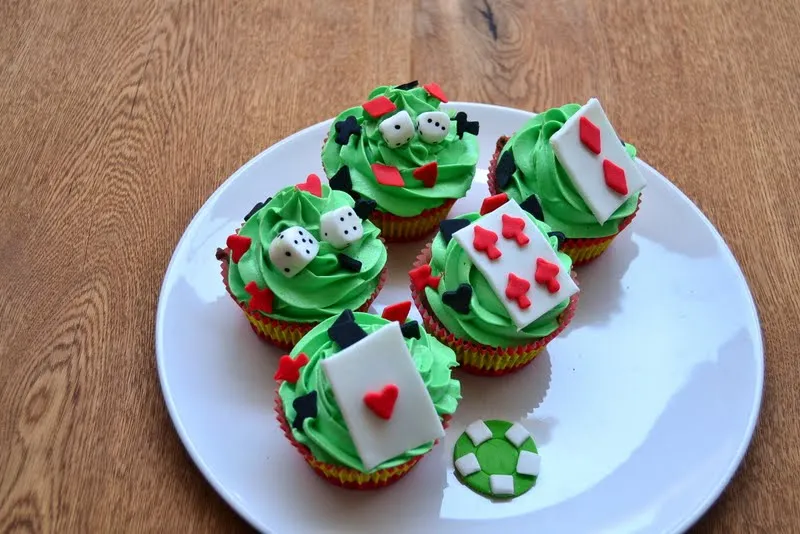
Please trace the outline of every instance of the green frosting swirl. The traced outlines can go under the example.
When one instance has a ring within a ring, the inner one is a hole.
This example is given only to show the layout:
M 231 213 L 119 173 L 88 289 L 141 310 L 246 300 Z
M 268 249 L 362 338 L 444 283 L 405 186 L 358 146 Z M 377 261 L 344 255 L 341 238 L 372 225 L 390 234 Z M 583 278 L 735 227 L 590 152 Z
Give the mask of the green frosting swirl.
M 238 301 L 248 303 L 250 296 L 243 287 L 251 281 L 255 281 L 259 288 L 269 287 L 274 294 L 273 312 L 265 315 L 275 319 L 303 322 L 321 321 L 346 309 L 357 309 L 365 303 L 375 291 L 387 259 L 386 247 L 378 238 L 380 230 L 368 220 L 363 221 L 363 238 L 342 251 L 335 249 L 327 242 L 319 241 L 319 253 L 303 270 L 291 278 L 287 278 L 271 262 L 268 254 L 270 243 L 279 233 L 292 226 L 303 226 L 319 240 L 320 215 L 344 206 L 354 206 L 354 200 L 346 193 L 332 190 L 323 184 L 321 197 L 299 190 L 294 186 L 283 189 L 274 198 L 251 217 L 238 233 L 251 238 L 251 244 L 238 263 L 229 260 L 228 285 Z M 361 272 L 355 273 L 342 269 L 337 260 L 337 252 L 344 252 L 362 263 Z
M 317 392 L 317 417 L 304 420 L 301 431 L 292 428 L 294 438 L 300 443 L 308 447 L 315 458 L 323 462 L 341 465 L 365 472 L 364 468 L 335 399 L 334 395 L 320 362 L 339 352 L 338 346 L 330 340 L 327 330 L 337 318 L 330 318 L 314 328 L 300 340 L 291 352 L 292 358 L 303 352 L 310 360 L 301 370 L 300 379 L 294 384 L 284 382 L 278 389 L 287 420 L 291 423 L 296 414 L 292 406 L 294 399 L 313 391 Z M 441 416 L 453 414 L 462 395 L 459 381 L 451 377 L 451 368 L 457 365 L 454 352 L 420 328 L 420 339 L 406 339 L 406 343 L 436 408 L 437 413 Z M 397 466 L 429 451 L 434 446 L 433 442 L 420 446 L 375 467 L 373 471 Z M 389 323 L 386 319 L 365 313 L 355 313 L 356 321 L 369 335 Z
M 574 186 L 571 179 L 557 159 L 550 144 L 550 137 L 557 132 L 566 121 L 580 109 L 580 104 L 568 104 L 557 108 L 553 108 L 533 117 L 509 139 L 498 158 L 512 148 L 516 169 L 505 191 L 509 197 L 521 202 L 535 192 L 543 209 L 545 221 L 555 230 L 563 233 L 569 238 L 591 238 L 604 237 L 616 234 L 622 221 L 636 210 L 640 193 L 631 196 L 604 224 L 600 225 Z M 634 159 L 637 151 L 633 145 L 625 144 L 626 152 Z
M 343 111 L 332 123 L 322 154 L 322 163 L 328 177 L 332 176 L 343 166 L 348 166 L 354 190 L 363 196 L 375 200 L 379 209 L 403 217 L 411 217 L 419 214 L 426 209 L 438 207 L 448 200 L 463 197 L 470 186 L 475 172 L 478 159 L 478 141 L 475 135 L 464 133 L 461 140 L 456 134 L 456 122 L 452 119 L 450 132 L 442 142 L 435 144 L 425 143 L 419 134 L 415 134 L 410 142 L 398 148 L 390 148 L 384 140 L 379 128 L 379 123 L 392 115 L 387 115 L 374 119 L 359 106 Z M 396 105 L 398 111 L 406 109 L 415 125 L 419 114 L 439 110 L 440 101 L 429 95 L 423 87 L 406 90 L 384 86 L 376 88 L 369 96 L 369 100 L 383 94 Z M 405 184 L 404 188 L 378 184 L 371 167 L 374 162 L 396 167 L 400 171 Z M 361 135 L 351 135 L 347 145 L 339 145 L 335 140 L 335 123 L 354 115 L 362 129 Z M 414 170 L 433 161 L 437 161 L 438 177 L 434 187 L 429 188 L 412 176 Z
M 526 344 L 550 334 L 559 327 L 557 317 L 568 307 L 569 299 L 565 300 L 522 330 L 518 330 L 505 308 L 486 278 L 471 261 L 467 252 L 453 238 L 447 244 L 439 232 L 432 243 L 432 255 L 430 264 L 433 275 L 442 277 L 437 290 L 426 286 L 425 293 L 430 308 L 436 318 L 456 337 L 494 347 L 507 347 Z M 464 283 L 471 285 L 473 290 L 469 312 L 465 314 L 458 313 L 442 301 L 443 292 L 454 290 Z M 572 261 L 568 255 L 557 252 L 557 256 L 562 267 L 571 272 Z M 545 235 L 552 230 L 549 226 L 528 215 L 529 220 Z M 481 216 L 476 212 L 456 217 L 473 222 Z M 558 244 L 557 237 L 548 237 L 552 249 L 557 251 Z

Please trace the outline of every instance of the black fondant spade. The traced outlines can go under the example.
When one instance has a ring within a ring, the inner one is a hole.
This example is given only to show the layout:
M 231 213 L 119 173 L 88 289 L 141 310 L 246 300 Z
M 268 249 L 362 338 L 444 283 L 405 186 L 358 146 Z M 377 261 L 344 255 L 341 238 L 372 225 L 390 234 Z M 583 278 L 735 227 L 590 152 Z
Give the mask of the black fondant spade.
M 361 126 L 359 125 L 355 116 L 351 115 L 344 120 L 336 122 L 335 127 L 336 134 L 335 139 L 336 144 L 347 145 L 351 135 L 360 135 L 361 131 Z
M 479 132 L 479 123 L 476 121 L 468 121 L 466 113 L 462 111 L 456 114 L 455 119 L 457 122 L 457 134 L 459 138 L 463 138 L 463 133 L 470 133 L 477 136 Z
M 297 398 L 292 402 L 292 406 L 296 413 L 295 419 L 292 423 L 293 427 L 298 430 L 302 430 L 303 421 L 308 418 L 315 418 L 317 415 L 317 391 L 312 391 Z
M 362 198 L 359 198 L 355 203 L 354 210 L 357 215 L 363 220 L 367 219 L 372 213 L 376 208 L 377 205 L 375 200 Z
M 360 272 L 362 266 L 361 262 L 352 257 L 342 253 L 338 253 L 337 256 L 340 267 L 347 271 L 356 272 Z
M 454 233 L 469 225 L 469 221 L 465 219 L 457 219 L 447 219 L 440 222 L 439 228 L 445 243 L 449 243 Z
M 352 183 L 348 166 L 342 166 L 329 180 L 329 184 L 332 189 L 345 192 L 349 194 L 352 190 Z
M 227 261 L 228 257 L 228 253 L 223 249 L 218 247 L 216 250 L 215 256 L 218 261 Z
M 460 314 L 467 314 L 469 311 L 470 301 L 472 294 L 472 287 L 468 284 L 464 283 L 459 285 L 456 290 L 443 292 L 442 301 L 447 305 Z
M 409 90 L 417 87 L 419 84 L 418 80 L 408 82 L 395 86 L 395 89 L 402 90 Z
M 401 331 L 404 338 L 413 338 L 420 339 L 420 334 L 419 323 L 416 321 L 408 321 L 401 326 Z
M 246 215 L 245 214 L 244 220 L 245 222 L 249 220 L 253 215 L 265 205 L 269 203 L 272 199 L 272 197 L 268 197 L 265 201 L 256 203 Z
M 547 233 L 548 237 L 552 237 L 554 236 L 557 238 L 558 242 L 557 248 L 560 249 L 566 239 L 566 237 L 564 233 L 557 231 L 552 231 Z
M 336 320 L 328 330 L 328 335 L 331 340 L 338 344 L 341 349 L 348 347 L 364 338 L 367 334 L 360 326 L 355 323 L 353 312 L 350 310 L 345 310 Z
M 523 201 L 520 205 L 523 209 L 529 213 L 534 216 L 534 218 L 543 222 L 544 222 L 544 215 L 540 204 L 535 194 L 531 194 L 527 199 Z
M 505 190 L 513 174 L 516 170 L 512 149 L 509 149 L 500 156 L 495 172 L 495 183 L 500 190 Z

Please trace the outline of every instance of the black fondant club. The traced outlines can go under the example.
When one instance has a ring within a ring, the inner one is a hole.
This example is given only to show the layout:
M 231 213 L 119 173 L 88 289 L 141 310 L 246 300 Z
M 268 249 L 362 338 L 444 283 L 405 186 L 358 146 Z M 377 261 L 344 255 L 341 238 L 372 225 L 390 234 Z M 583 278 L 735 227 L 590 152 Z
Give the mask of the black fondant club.
M 442 221 L 439 226 L 444 242 L 448 244 L 454 233 L 462 229 L 470 224 L 469 220 L 455 218 L 457 219 L 447 219 Z
M 359 198 L 355 203 L 354 210 L 357 215 L 363 220 L 367 219 L 373 212 L 376 208 L 377 204 L 375 200 L 362 198 Z
M 292 406 L 296 413 L 292 426 L 298 430 L 302 430 L 302 426 L 305 419 L 317 417 L 317 391 L 312 391 L 297 398 L 292 402 Z
M 472 287 L 468 284 L 464 283 L 459 285 L 456 290 L 448 291 L 444 292 L 442 296 L 442 301 L 460 314 L 466 314 L 469 312 L 470 302 L 472 294 Z
M 344 310 L 328 330 L 328 335 L 331 340 L 338 344 L 341 349 L 348 347 L 366 337 L 366 332 L 356 323 L 352 310 Z
M 420 334 L 419 323 L 416 321 L 408 321 L 401 326 L 401 331 L 404 338 L 413 338 L 420 339 Z
M 409 90 L 417 87 L 419 84 L 418 80 L 408 82 L 395 86 L 395 89 L 402 90 Z
M 456 114 L 455 119 L 457 122 L 457 134 L 459 138 L 463 138 L 463 133 L 470 133 L 477 136 L 479 132 L 479 123 L 476 121 L 468 121 L 466 113 L 462 111 Z
M 332 189 L 342 191 L 350 194 L 352 190 L 352 183 L 349 168 L 348 166 L 342 166 L 329 180 L 329 184 Z
M 344 120 L 335 122 L 335 129 L 336 133 L 335 140 L 337 144 L 343 145 L 347 145 L 352 134 L 357 136 L 361 134 L 361 126 L 359 125 L 355 116 L 351 115 Z
M 535 194 L 532 194 L 520 204 L 523 209 L 532 215 L 536 219 L 544 222 L 544 216 L 542 208 Z
M 505 190 L 509 183 L 513 174 L 516 170 L 513 154 L 511 148 L 501 155 L 495 171 L 495 180 L 497 187 L 501 190 Z
M 272 199 L 272 197 L 268 197 L 265 201 L 256 203 L 246 215 L 245 214 L 244 220 L 245 222 L 249 220 L 253 215 L 265 205 L 269 203 Z
M 554 236 L 558 239 L 558 244 L 557 248 L 559 248 L 560 249 L 566 239 L 566 237 L 564 233 L 557 231 L 551 231 L 547 234 L 549 238 Z
M 345 270 L 353 272 L 361 272 L 362 263 L 354 258 L 350 256 L 343 253 L 338 253 L 337 257 L 340 267 Z

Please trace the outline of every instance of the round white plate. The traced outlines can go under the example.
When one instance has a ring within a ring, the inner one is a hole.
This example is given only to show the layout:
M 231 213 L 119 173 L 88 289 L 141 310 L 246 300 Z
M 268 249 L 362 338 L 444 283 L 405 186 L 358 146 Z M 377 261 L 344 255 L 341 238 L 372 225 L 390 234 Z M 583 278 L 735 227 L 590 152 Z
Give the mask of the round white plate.
M 649 166 L 641 164 L 649 183 L 638 216 L 599 261 L 578 270 L 582 290 L 578 311 L 571 325 L 527 368 L 511 377 L 488 379 L 461 374 L 464 396 L 445 440 L 404 479 L 382 491 L 356 492 L 336 488 L 318 479 L 280 432 L 273 413 L 274 373 L 280 352 L 259 341 L 223 287 L 214 253 L 256 201 L 315 172 L 320 173 L 319 150 L 330 121 L 306 129 L 269 148 L 242 167 L 216 191 L 195 216 L 177 246 L 164 279 L 157 312 L 156 355 L 163 394 L 178 434 L 202 473 L 231 506 L 258 529 L 276 534 L 327 532 L 357 533 L 606 532 L 679 532 L 689 527 L 715 500 L 732 477 L 748 446 L 759 413 L 764 365 L 761 331 L 754 303 L 739 266 L 717 231 L 684 194 Z M 466 425 L 478 418 L 520 421 L 532 432 L 542 456 L 542 471 L 535 489 L 512 501 L 497 504 L 475 494 L 455 480 L 451 458 L 453 444 Z M 532 115 L 523 111 L 480 104 L 452 103 L 481 124 L 481 169 L 486 169 L 498 136 L 513 132 Z M 390 247 L 390 278 L 374 307 L 379 312 L 386 305 L 409 298 L 407 271 L 422 243 Z M 479 172 L 467 197 L 456 204 L 454 214 L 476 210 L 487 193 L 485 170 Z

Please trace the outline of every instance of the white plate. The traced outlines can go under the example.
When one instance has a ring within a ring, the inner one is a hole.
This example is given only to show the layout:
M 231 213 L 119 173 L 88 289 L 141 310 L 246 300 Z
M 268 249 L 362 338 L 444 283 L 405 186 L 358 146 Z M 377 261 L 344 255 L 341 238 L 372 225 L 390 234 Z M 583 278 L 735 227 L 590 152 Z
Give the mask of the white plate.
M 164 279 L 157 314 L 156 337 L 157 364 L 166 403 L 180 438 L 203 474 L 231 506 L 258 529 L 276 534 L 326 532 L 358 533 L 599 532 L 679 532 L 689 527 L 717 498 L 734 473 L 748 446 L 758 416 L 763 382 L 763 345 L 755 306 L 740 269 L 718 232 L 686 196 L 649 166 L 642 164 L 649 182 L 639 214 L 602 258 L 579 271 L 582 293 L 577 314 L 571 325 L 526 369 L 508 378 L 488 379 L 461 375 L 464 397 L 445 440 L 404 479 L 381 492 L 351 492 L 319 481 L 280 432 L 273 413 L 274 372 L 279 351 L 261 344 L 223 288 L 214 253 L 255 202 L 319 169 L 320 147 L 328 122 L 310 127 L 269 148 L 242 167 L 216 191 L 195 216 L 177 246 Z M 533 433 L 544 461 L 536 488 L 509 503 L 493 503 L 471 492 L 454 478 L 451 459 L 453 443 L 465 426 L 477 418 L 520 420 Z M 481 122 L 481 168 L 486 169 L 498 136 L 512 132 L 530 117 L 528 112 L 486 105 L 453 103 Z M 376 309 L 409 297 L 406 271 L 423 243 L 390 247 L 390 280 L 376 301 Z M 487 193 L 485 171 L 479 173 L 468 196 L 455 204 L 454 213 L 474 211 Z

